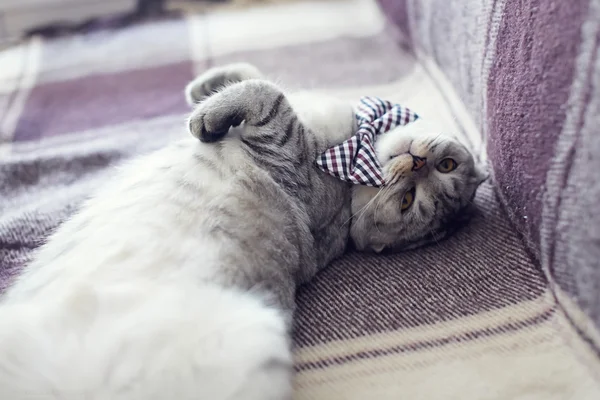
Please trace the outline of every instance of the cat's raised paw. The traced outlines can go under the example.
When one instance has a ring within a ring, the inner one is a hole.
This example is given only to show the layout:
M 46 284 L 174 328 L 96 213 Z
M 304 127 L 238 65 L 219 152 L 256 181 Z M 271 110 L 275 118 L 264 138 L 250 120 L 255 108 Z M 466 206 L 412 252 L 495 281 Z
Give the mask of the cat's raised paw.
M 230 85 L 205 99 L 196 106 L 189 119 L 189 130 L 192 135 L 204 142 L 214 142 L 223 138 L 228 132 L 230 128 L 239 126 L 243 122 L 250 126 L 260 127 L 262 131 L 272 121 L 282 107 L 289 107 L 284 95 L 278 87 L 266 81 L 258 79 L 249 79 Z
M 239 126 L 242 122 L 243 118 L 227 109 L 211 108 L 200 106 L 191 116 L 189 120 L 189 130 L 192 135 L 201 141 L 207 143 L 215 142 L 223 138 L 228 132 L 231 127 Z

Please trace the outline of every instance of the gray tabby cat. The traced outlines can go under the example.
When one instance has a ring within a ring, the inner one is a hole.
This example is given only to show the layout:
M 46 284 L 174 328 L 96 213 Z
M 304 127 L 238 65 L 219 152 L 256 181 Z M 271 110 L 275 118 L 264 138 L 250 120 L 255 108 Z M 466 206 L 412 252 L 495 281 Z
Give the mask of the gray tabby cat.
M 204 399 L 291 399 L 292 360 L 288 334 L 296 287 L 343 253 L 351 239 L 359 250 L 403 249 L 442 236 L 451 222 L 467 206 L 483 177 L 467 149 L 452 137 L 434 135 L 420 123 L 401 133 L 392 131 L 377 140 L 377 150 L 389 185 L 383 188 L 353 187 L 316 169 L 315 160 L 322 151 L 350 137 L 357 128 L 351 104 L 312 93 L 285 94 L 279 87 L 263 79 L 254 67 L 242 64 L 211 70 L 191 83 L 186 92 L 191 103 L 199 102 L 188 121 L 192 137 L 127 164 L 70 219 L 59 228 L 0 302 L 0 399 L 15 400 L 38 398 L 125 400 Z M 413 154 L 427 159 L 426 167 L 411 171 Z

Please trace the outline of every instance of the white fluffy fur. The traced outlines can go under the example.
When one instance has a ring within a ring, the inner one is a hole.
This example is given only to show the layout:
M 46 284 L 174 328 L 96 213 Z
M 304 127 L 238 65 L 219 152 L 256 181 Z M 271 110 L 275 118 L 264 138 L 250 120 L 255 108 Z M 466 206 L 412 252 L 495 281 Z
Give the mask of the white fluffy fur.
M 215 282 L 222 253 L 232 250 L 228 241 L 209 236 L 201 227 L 219 223 L 219 217 L 206 212 L 208 204 L 228 204 L 229 195 L 235 190 L 227 177 L 236 171 L 252 168 L 236 137 L 225 138 L 222 143 L 227 162 L 216 157 L 212 146 L 198 146 L 197 139 L 190 137 L 157 152 L 137 159 L 121 167 L 119 172 L 53 234 L 15 284 L 0 301 L 0 400 L 52 399 L 57 400 L 286 400 L 292 397 L 291 381 L 293 366 L 289 340 L 289 316 L 268 305 L 258 293 L 225 287 Z M 289 98 L 304 123 L 339 136 L 351 130 L 350 105 L 311 93 L 297 93 Z M 217 171 L 198 168 L 197 156 L 213 161 Z M 199 190 L 185 190 L 188 185 Z
M 292 363 L 284 318 L 278 311 L 266 307 L 258 296 L 218 286 L 209 281 L 220 250 L 228 245 L 208 237 L 199 237 L 197 228 L 211 217 L 201 212 L 204 203 L 176 185 L 176 176 L 184 176 L 187 181 L 202 185 L 216 202 L 227 195 L 227 189 L 210 174 L 191 165 L 197 146 L 173 146 L 129 164 L 102 192 L 101 196 L 89 201 L 78 215 L 63 225 L 42 250 L 0 305 L 0 400 L 50 399 L 72 400 L 261 399 L 283 399 L 291 397 L 290 376 Z M 199 211 L 182 215 L 162 202 L 165 192 L 177 197 L 187 209 Z M 156 171 L 168 166 L 172 168 L 159 180 Z M 131 212 L 140 224 L 130 226 Z M 69 244 L 68 252 L 59 256 Z

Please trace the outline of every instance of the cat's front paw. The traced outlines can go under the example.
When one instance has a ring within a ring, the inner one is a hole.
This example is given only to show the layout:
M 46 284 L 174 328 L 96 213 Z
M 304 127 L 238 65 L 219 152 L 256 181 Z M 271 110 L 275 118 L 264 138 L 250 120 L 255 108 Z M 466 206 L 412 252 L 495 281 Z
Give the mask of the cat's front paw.
M 210 100 L 200 104 L 196 110 L 192 114 L 189 119 L 189 127 L 190 133 L 201 141 L 206 143 L 215 142 L 223 138 L 228 132 L 231 127 L 239 126 L 243 120 L 242 116 L 222 101 L 222 95 L 215 95 Z
M 204 142 L 214 142 L 220 140 L 233 127 L 239 126 L 242 122 L 261 131 L 277 117 L 282 107 L 290 107 L 282 91 L 276 85 L 260 79 L 249 79 L 228 86 L 222 90 L 203 100 L 192 113 L 189 122 L 189 129 L 192 135 Z M 243 134 L 248 134 L 248 130 L 244 130 Z

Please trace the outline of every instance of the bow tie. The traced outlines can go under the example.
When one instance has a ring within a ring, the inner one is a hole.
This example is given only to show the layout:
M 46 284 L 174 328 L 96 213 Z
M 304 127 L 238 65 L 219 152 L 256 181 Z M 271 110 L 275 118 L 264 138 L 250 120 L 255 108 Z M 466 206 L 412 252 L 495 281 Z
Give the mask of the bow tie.
M 379 187 L 385 184 L 381 167 L 374 148 L 374 143 L 377 136 L 390 130 L 397 126 L 406 125 L 418 119 L 418 115 L 407 108 L 376 97 L 362 97 L 355 111 L 358 127 L 356 134 L 342 143 L 326 150 L 317 160 L 317 166 L 324 171 L 342 180 L 357 184 Z

